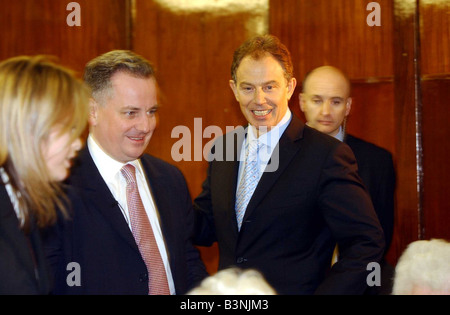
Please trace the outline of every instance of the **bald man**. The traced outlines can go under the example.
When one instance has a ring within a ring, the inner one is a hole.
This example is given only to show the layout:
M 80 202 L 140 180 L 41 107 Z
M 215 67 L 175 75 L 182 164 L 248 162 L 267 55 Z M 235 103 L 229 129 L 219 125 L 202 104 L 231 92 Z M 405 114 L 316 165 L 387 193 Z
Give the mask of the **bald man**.
M 322 66 L 311 71 L 305 78 L 303 82 L 303 90 L 299 97 L 300 107 L 304 114 L 309 126 L 338 139 L 348 144 L 355 154 L 358 166 L 358 172 L 369 192 L 377 214 L 384 231 L 387 251 L 391 242 L 393 233 L 395 174 L 392 156 L 390 152 L 373 144 L 345 133 L 345 123 L 352 107 L 351 88 L 351 83 L 347 76 L 340 69 L 330 66 Z
M 315 69 L 308 74 L 304 80 L 303 87 L 303 93 L 300 93 L 300 109 L 304 112 L 308 125 L 324 133 L 337 138 L 342 141 L 344 132 L 342 126 L 346 117 L 349 115 L 352 102 L 350 95 L 350 82 L 344 73 L 338 69 L 330 66 L 324 66 Z

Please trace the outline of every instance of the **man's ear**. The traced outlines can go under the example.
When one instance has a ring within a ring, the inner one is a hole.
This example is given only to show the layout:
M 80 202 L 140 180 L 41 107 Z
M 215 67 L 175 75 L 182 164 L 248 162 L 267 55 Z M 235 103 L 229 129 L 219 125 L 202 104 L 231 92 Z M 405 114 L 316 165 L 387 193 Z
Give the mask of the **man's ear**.
M 92 126 L 96 126 L 98 118 L 98 108 L 100 105 L 92 98 L 90 98 L 89 103 L 89 118 L 88 120 L 90 125 Z
M 295 78 L 291 78 L 291 80 L 289 81 L 287 86 L 288 90 L 288 99 L 289 101 L 294 92 L 297 82 Z
M 237 101 L 239 102 L 237 91 L 237 88 L 236 84 L 234 80 L 229 80 L 229 83 L 230 87 L 232 90 Z
M 302 112 L 305 112 L 305 97 L 304 93 L 299 93 L 299 105 Z
M 347 117 L 350 113 L 352 103 L 352 99 L 350 96 L 348 99 L 347 97 L 346 109 L 345 116 Z

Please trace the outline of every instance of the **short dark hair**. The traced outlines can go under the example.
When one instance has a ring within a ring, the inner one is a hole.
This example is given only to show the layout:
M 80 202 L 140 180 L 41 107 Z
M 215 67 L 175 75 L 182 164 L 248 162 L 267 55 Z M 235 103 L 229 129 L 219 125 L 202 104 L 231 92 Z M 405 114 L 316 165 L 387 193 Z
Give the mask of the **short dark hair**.
M 286 46 L 275 36 L 267 34 L 267 35 L 253 37 L 244 42 L 234 53 L 231 69 L 231 74 L 232 78 L 236 83 L 236 72 L 243 58 L 249 56 L 257 60 L 269 54 L 273 56 L 281 65 L 285 73 L 285 77 L 288 81 L 293 78 L 293 65 L 291 59 L 290 53 Z
M 123 72 L 139 78 L 149 78 L 155 76 L 155 71 L 153 65 L 143 57 L 129 50 L 113 50 L 97 57 L 87 63 L 84 73 L 84 80 L 91 89 L 93 98 L 98 101 L 105 91 L 109 90 L 111 86 L 111 79 L 114 74 L 118 72 Z

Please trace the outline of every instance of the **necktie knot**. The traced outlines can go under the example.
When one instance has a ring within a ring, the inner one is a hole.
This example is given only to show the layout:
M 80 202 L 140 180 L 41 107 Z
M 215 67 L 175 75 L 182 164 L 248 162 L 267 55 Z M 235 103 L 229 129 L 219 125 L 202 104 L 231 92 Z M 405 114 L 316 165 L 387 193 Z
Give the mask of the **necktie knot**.
M 127 164 L 122 167 L 121 172 L 125 179 L 127 183 L 128 184 L 132 183 L 136 183 L 136 171 L 134 166 L 130 164 Z

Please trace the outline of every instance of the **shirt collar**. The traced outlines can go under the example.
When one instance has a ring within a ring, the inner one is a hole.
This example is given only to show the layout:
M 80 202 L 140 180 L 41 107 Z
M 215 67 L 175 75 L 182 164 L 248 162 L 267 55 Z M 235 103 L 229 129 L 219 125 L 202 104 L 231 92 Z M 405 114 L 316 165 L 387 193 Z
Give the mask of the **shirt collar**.
M 342 126 L 340 126 L 339 131 L 334 137 L 342 142 L 343 142 L 344 138 L 344 132 Z
M 142 174 L 142 171 L 139 159 L 127 163 L 123 163 L 116 160 L 106 153 L 98 144 L 94 138 L 90 133 L 87 140 L 87 142 L 89 151 L 93 159 L 95 164 L 104 180 L 108 183 L 116 180 L 117 176 L 120 172 L 122 167 L 126 164 L 132 164 L 136 169 L 136 174 Z

